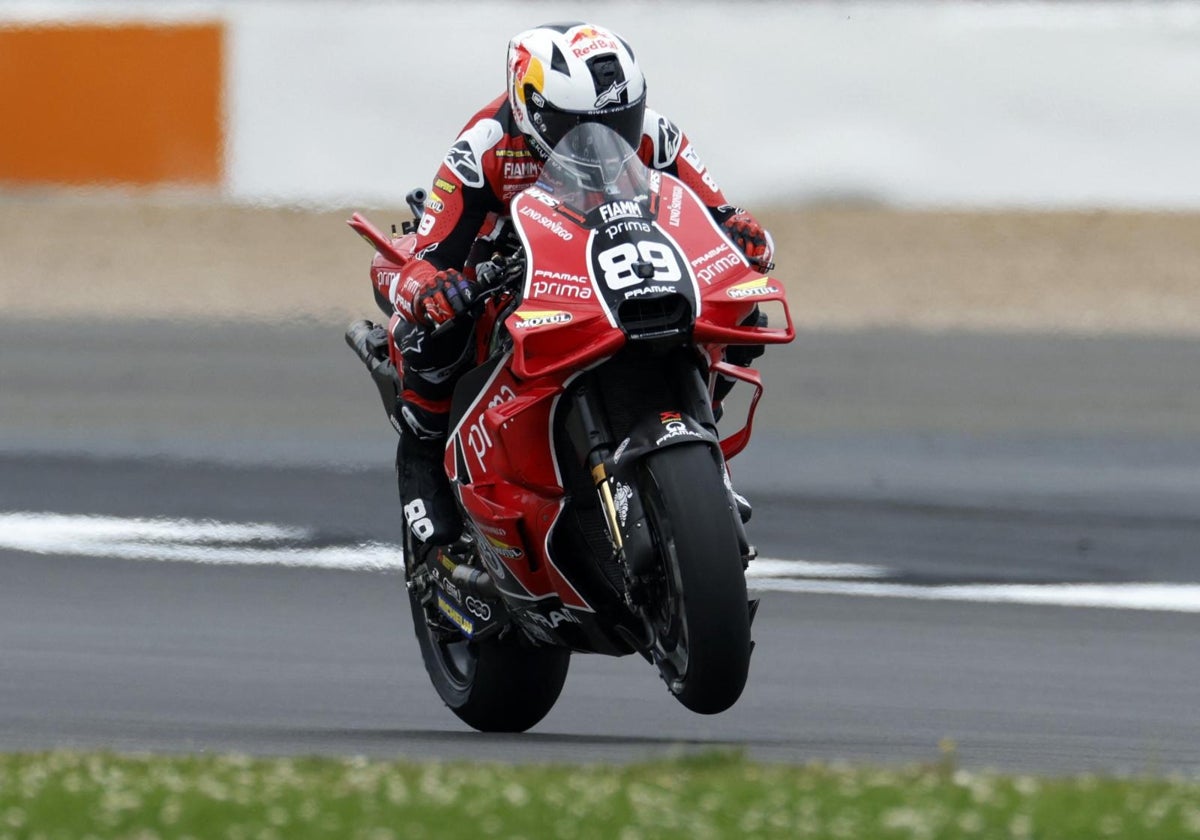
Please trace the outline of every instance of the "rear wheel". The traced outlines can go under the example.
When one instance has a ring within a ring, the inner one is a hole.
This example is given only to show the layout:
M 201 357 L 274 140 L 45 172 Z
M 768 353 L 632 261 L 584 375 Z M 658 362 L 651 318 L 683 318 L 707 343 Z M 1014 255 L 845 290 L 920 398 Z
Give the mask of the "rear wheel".
M 513 628 L 504 635 L 477 642 L 467 638 L 445 620 L 431 599 L 423 599 L 416 585 L 408 587 L 415 631 L 429 677 L 441 699 L 460 719 L 475 729 L 486 732 L 522 732 L 537 724 L 553 707 L 564 685 L 570 661 L 570 649 L 555 647 L 536 647 Z M 406 539 L 405 554 L 411 580 L 415 562 L 411 535 Z
M 670 689 L 683 705 L 697 713 L 712 714 L 727 710 L 739 699 L 746 682 L 751 652 L 750 621 L 744 572 L 730 504 L 719 467 L 707 446 L 674 446 L 649 456 L 642 467 L 641 494 L 662 564 L 657 593 L 642 614 L 654 639 L 654 658 Z

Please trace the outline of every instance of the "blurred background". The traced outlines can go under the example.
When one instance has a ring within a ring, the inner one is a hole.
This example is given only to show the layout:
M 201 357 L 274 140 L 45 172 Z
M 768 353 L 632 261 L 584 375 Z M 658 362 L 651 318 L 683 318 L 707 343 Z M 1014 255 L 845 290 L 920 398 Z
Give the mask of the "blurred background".
M 805 282 L 799 317 L 814 325 L 900 324 L 1191 333 L 1200 321 L 1194 290 L 1197 231 L 1187 218 L 1146 216 L 1200 207 L 1200 170 L 1194 159 L 1200 131 L 1200 6 L 1189 2 L 1139 3 L 754 3 L 735 13 L 722 3 L 572 3 L 238 2 L 0 2 L 0 192 L 5 269 L 0 285 L 3 312 L 32 317 L 85 312 L 92 316 L 345 317 L 368 299 L 357 244 L 322 210 L 401 206 L 406 190 L 425 184 L 466 119 L 503 89 L 506 37 L 538 21 L 594 16 L 633 42 L 650 81 L 650 102 L 689 133 L 732 200 L 772 215 L 786 258 L 780 272 Z M 88 271 L 88 295 L 68 294 L 53 280 Z M 1005 211 L 1057 211 L 1040 217 Z
M 382 226 L 404 221 L 403 194 L 428 183 L 463 123 L 503 90 L 507 37 L 540 22 L 586 18 L 617 30 L 632 44 L 649 80 L 649 103 L 688 133 L 730 200 L 753 209 L 773 232 L 799 338 L 762 359 L 767 389 L 753 446 L 734 463 L 735 481 L 757 503 L 753 536 L 766 556 L 793 562 L 792 591 L 828 592 L 852 566 L 901 585 L 1166 586 L 1172 595 L 1146 610 L 1200 611 L 1200 7 L 1194 2 L 438 2 L 0 0 L 0 511 L 275 522 L 314 530 L 316 545 L 396 542 L 392 441 L 373 388 L 340 336 L 347 320 L 377 315 L 366 275 L 372 252 L 343 223 L 356 208 Z M 789 730 L 784 755 L 925 755 L 942 735 L 958 737 L 967 756 L 1074 767 L 1141 761 L 1147 743 L 1178 745 L 1166 762 L 1198 764 L 1194 616 L 1079 618 L 1076 612 L 940 612 L 835 596 L 774 594 L 755 662 L 793 662 L 752 676 L 750 722 L 695 721 L 665 708 L 645 728 L 663 739 L 715 737 L 759 745 Z M 91 623 L 55 636 L 87 648 L 94 629 L 130 625 L 137 640 L 229 630 L 211 643 L 234 663 L 249 636 L 308 645 L 285 683 L 320 701 L 296 725 L 448 726 L 432 705 L 406 629 L 389 625 L 404 604 L 356 582 L 330 601 L 328 578 L 263 579 L 261 599 L 231 615 L 246 579 L 187 581 L 116 566 L 128 595 L 102 584 L 67 603 L 42 554 L 113 555 L 0 542 L 0 614 L 26 616 L 0 638 L 31 637 L 87 602 Z M 29 708 L 27 724 L 0 732 L 6 744 L 46 745 L 63 732 L 112 744 L 107 721 L 179 708 L 173 690 L 152 691 L 160 666 L 132 655 L 94 665 L 107 695 L 56 710 L 37 692 L 0 694 L 0 715 Z M 192 744 L 256 707 L 267 731 L 275 713 L 270 700 L 227 699 L 178 672 Z M 609 707 L 578 690 L 545 725 L 573 732 L 621 730 Z M 579 671 L 596 696 L 662 697 L 651 675 L 623 662 L 619 690 L 594 661 Z M 928 661 L 929 644 L 979 622 L 972 648 Z M 244 690 L 269 699 L 283 684 L 243 662 Z M 0 664 L 34 675 L 58 654 Z M 1077 640 L 1110 628 L 1103 651 Z M 141 612 L 166 592 L 170 615 Z M 331 646 L 349 633 L 359 660 Z M 1037 717 L 1087 706 L 1090 716 Z M 60 678 L 78 674 L 65 652 Z M 405 667 L 378 670 L 394 654 Z

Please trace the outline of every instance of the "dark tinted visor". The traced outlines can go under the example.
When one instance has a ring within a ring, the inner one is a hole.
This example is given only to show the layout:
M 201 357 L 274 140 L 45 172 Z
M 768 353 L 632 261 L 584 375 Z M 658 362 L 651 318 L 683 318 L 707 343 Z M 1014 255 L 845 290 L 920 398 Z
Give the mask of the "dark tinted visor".
M 548 104 L 540 108 L 536 106 L 531 97 L 529 101 L 531 118 L 541 133 L 547 145 L 552 149 L 572 128 L 585 123 L 599 123 L 612 129 L 635 150 L 639 147 L 643 132 L 645 105 L 644 95 L 634 102 L 593 112 L 572 112 L 560 110 Z

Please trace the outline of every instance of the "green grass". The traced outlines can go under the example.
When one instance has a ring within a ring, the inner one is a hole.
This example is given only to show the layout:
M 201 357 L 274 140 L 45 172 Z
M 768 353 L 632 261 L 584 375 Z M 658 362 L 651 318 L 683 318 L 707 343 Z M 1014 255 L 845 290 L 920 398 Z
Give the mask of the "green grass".
M 717 837 L 926 839 L 943 838 L 1154 838 L 1200 837 L 1200 779 L 1168 778 L 1123 779 L 1088 777 L 1054 779 L 969 772 L 946 765 L 890 769 L 816 765 L 805 767 L 766 765 L 723 754 L 623 766 L 522 766 L 303 758 L 259 759 L 240 756 L 151 757 L 59 752 L 0 756 L 0 838 L 103 838 L 214 837 L 253 840 L 304 838 L 600 838 Z

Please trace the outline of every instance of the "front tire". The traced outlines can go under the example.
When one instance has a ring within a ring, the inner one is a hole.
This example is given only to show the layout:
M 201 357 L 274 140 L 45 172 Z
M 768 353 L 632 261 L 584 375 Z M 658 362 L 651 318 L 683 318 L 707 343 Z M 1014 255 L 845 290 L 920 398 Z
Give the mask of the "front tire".
M 654 658 L 669 688 L 684 706 L 703 715 L 725 711 L 738 700 L 746 683 L 752 646 L 746 584 L 731 507 L 718 464 L 706 445 L 672 446 L 647 457 L 644 464 L 640 490 L 662 565 L 657 596 L 643 614 L 655 641 Z
M 440 620 L 440 613 L 434 605 L 423 603 L 416 587 L 409 586 L 409 596 L 415 630 L 426 670 L 437 693 L 454 714 L 471 727 L 484 732 L 523 732 L 541 721 L 557 701 L 567 677 L 571 651 L 567 648 L 533 646 L 514 627 L 502 636 L 478 641 L 470 640 Z M 406 565 L 410 572 L 415 568 L 411 534 L 405 543 Z

